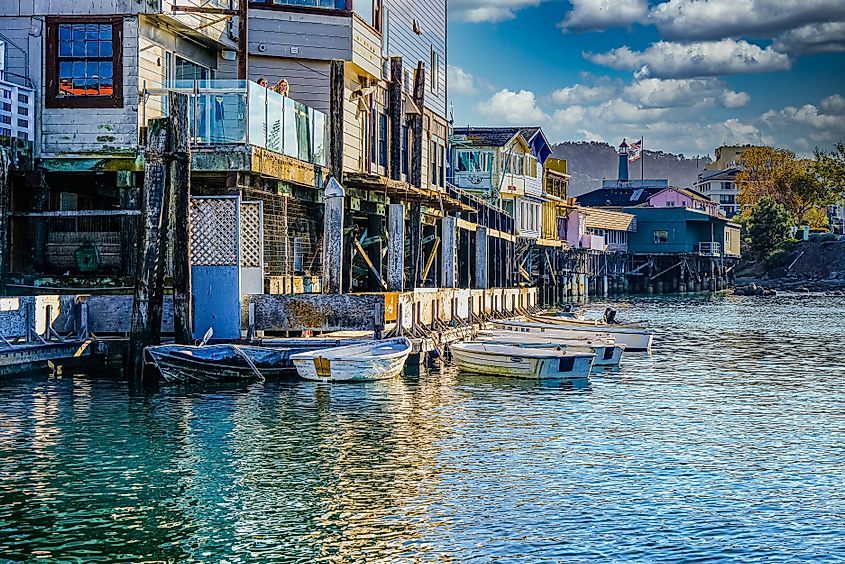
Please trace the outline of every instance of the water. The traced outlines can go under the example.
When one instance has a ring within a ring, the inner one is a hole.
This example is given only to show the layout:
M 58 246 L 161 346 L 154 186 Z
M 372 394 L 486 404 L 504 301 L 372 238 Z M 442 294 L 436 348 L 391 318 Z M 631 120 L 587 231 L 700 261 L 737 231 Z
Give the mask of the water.
M 659 332 L 653 356 L 628 355 L 620 372 L 596 376 L 584 387 L 546 386 L 443 371 L 393 382 L 331 386 L 300 382 L 274 382 L 211 388 L 135 390 L 112 378 L 77 376 L 22 378 L 0 382 L 0 559 L 224 561 L 272 560 L 303 561 L 487 560 L 497 558 L 526 561 L 833 560 L 845 556 L 845 369 L 840 338 L 845 332 L 845 302 L 840 298 L 783 296 L 776 298 L 658 299 L 618 305 L 622 316 L 648 318 Z

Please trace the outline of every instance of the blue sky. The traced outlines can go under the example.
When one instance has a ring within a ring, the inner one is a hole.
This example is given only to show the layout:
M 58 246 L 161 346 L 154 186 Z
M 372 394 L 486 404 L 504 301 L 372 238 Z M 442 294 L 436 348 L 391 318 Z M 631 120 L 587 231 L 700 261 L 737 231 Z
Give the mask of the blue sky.
M 646 148 L 689 155 L 710 154 L 720 144 L 749 143 L 775 145 L 809 155 L 814 147 L 828 148 L 845 136 L 845 0 L 580 0 L 558 1 L 526 0 L 449 0 L 449 93 L 456 125 L 542 125 L 550 140 L 603 140 L 615 144 L 623 137 L 644 137 Z

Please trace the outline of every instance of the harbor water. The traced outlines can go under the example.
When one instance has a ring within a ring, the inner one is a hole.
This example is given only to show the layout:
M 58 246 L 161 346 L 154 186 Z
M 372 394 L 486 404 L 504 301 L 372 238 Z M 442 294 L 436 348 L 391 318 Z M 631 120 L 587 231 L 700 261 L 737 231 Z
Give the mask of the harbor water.
M 114 375 L 70 373 L 0 380 L 0 560 L 122 561 L 385 561 L 412 560 L 631 561 L 758 560 L 792 562 L 843 558 L 845 545 L 845 366 L 840 338 L 845 332 L 845 301 L 842 297 L 780 296 L 773 298 L 733 297 L 659 298 L 613 303 L 623 317 L 648 319 L 657 332 L 652 355 L 627 354 L 620 370 L 597 375 L 582 385 L 548 385 L 456 373 L 451 367 L 371 384 L 325 385 L 291 380 L 225 386 L 132 388 Z

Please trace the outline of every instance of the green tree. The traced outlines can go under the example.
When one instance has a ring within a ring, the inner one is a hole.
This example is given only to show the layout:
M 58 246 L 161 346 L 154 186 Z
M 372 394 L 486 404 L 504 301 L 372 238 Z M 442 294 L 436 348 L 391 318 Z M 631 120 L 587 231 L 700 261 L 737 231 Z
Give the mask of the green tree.
M 779 203 L 771 196 L 764 196 L 757 203 L 747 220 L 747 231 L 750 242 L 750 247 L 753 254 L 758 260 L 765 260 L 787 240 L 791 220 L 790 215 L 783 205 Z
M 815 149 L 815 169 L 822 182 L 836 192 L 837 197 L 845 196 L 845 144 L 841 141 L 836 144 L 835 149 L 830 152 L 822 151 L 818 148 Z

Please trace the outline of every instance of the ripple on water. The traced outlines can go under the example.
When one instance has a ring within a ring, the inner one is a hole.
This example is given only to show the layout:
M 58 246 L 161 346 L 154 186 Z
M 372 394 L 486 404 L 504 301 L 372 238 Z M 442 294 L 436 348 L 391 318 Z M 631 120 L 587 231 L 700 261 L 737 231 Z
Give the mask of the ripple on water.
M 135 391 L 118 380 L 95 376 L 24 378 L 0 382 L 0 554 L 15 561 L 36 558 L 88 561 L 141 560 L 374 560 L 505 557 L 527 561 L 662 560 L 831 560 L 840 557 L 845 530 L 845 375 L 840 347 L 830 338 L 845 331 L 845 302 L 837 298 L 781 296 L 775 299 L 740 298 L 650 299 L 614 304 L 625 316 L 649 319 L 658 331 L 653 356 L 627 355 L 622 369 L 599 374 L 581 386 L 544 385 L 461 374 L 449 368 L 392 382 L 339 386 L 283 381 L 208 389 L 171 387 Z

